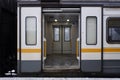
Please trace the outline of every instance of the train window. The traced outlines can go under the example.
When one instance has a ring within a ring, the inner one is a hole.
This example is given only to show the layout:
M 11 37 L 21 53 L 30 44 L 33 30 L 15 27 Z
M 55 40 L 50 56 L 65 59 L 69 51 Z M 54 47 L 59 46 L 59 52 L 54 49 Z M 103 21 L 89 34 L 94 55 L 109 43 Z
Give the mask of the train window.
M 26 31 L 25 29 L 26 33 L 26 44 L 29 45 L 36 45 L 37 41 L 37 18 L 33 16 L 31 17 L 26 17 L 26 22 L 25 20 L 26 24 Z
M 117 43 L 115 42 L 119 43 L 120 41 L 120 18 L 108 18 L 108 20 L 107 24 L 108 22 L 107 27 L 108 25 L 107 30 L 108 34 L 107 38 L 109 39 L 107 39 L 108 43 Z
M 53 33 L 54 37 L 54 41 L 59 41 L 60 35 L 60 31 L 59 27 L 54 27 L 53 30 L 54 28 L 53 32 L 54 31 Z
M 93 16 L 90 16 L 86 18 L 86 44 L 91 45 L 96 45 L 97 43 L 97 17 Z
M 64 40 L 66 41 L 70 41 L 70 27 L 65 27 L 64 30 Z

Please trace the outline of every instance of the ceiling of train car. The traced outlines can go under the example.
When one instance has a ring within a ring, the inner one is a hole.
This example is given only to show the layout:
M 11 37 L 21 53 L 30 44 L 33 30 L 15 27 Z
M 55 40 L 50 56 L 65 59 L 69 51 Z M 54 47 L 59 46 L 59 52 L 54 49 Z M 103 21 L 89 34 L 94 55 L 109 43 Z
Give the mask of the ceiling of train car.
M 46 14 L 45 16 L 45 20 L 46 18 L 47 22 L 74 22 L 78 21 L 78 14 L 74 14 L 64 13 L 56 13 L 54 14 Z
M 78 12 L 79 13 L 80 12 L 80 8 L 43 8 L 43 12 L 75 12 L 73 13 Z

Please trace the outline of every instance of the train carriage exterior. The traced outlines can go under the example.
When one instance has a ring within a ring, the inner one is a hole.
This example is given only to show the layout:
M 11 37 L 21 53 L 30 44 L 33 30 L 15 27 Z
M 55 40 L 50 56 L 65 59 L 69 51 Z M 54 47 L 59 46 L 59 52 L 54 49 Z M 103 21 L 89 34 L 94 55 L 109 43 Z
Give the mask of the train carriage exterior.
M 18 74 L 27 73 L 37 73 L 55 71 L 66 70 L 68 71 L 72 70 L 76 70 L 82 73 L 82 72 L 91 73 L 115 73 L 119 74 L 120 72 L 120 2 L 116 0 L 117 1 L 107 0 L 92 1 L 82 0 L 74 0 L 76 1 L 68 0 L 62 0 L 54 2 L 46 1 L 40 1 L 34 0 L 32 1 L 20 1 L 18 2 L 17 11 L 17 61 L 18 65 L 17 66 L 18 71 L 17 69 Z

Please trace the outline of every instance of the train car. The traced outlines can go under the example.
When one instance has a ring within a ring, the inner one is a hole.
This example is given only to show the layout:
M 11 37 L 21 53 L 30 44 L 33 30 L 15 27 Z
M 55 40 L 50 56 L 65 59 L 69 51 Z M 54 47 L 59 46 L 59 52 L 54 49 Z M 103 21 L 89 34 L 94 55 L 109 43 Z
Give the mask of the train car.
M 52 2 L 48 0 L 30 0 L 23 1 L 25 0 L 20 0 L 18 1 L 17 12 L 17 61 L 18 65 L 17 66 L 17 70 L 18 74 L 27 73 L 38 73 L 45 72 L 58 71 L 58 72 L 62 70 L 69 71 L 75 70 L 80 72 L 83 73 L 115 73 L 119 74 L 120 72 L 120 2 L 117 0 L 95 0 L 97 1 L 91 0 L 57 0 Z

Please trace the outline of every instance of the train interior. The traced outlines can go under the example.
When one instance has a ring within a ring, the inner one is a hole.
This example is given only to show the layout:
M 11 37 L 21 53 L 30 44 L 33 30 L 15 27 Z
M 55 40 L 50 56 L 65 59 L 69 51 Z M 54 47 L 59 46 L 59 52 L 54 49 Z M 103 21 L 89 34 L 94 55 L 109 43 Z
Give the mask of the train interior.
M 44 70 L 64 70 L 75 69 L 79 69 L 80 67 L 79 68 L 79 63 L 80 63 L 76 56 L 76 41 L 79 35 L 78 31 L 79 29 L 79 14 L 65 13 L 47 13 L 45 14 L 44 15 L 44 38 L 46 41 L 46 55 L 44 52 L 45 56 L 44 63 L 43 67 L 44 65 Z

